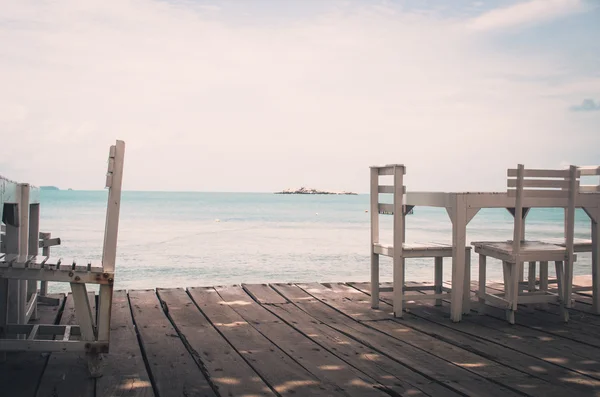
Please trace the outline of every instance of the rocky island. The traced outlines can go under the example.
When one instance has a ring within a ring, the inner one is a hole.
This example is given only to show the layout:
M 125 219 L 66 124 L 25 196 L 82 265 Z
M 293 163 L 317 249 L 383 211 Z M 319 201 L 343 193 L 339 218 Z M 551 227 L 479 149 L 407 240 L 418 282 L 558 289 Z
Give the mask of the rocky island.
M 357 195 L 357 193 L 351 192 L 342 191 L 340 192 L 324 191 L 311 188 L 301 187 L 298 189 L 287 189 L 279 192 L 275 192 L 275 194 L 300 194 L 321 195 Z

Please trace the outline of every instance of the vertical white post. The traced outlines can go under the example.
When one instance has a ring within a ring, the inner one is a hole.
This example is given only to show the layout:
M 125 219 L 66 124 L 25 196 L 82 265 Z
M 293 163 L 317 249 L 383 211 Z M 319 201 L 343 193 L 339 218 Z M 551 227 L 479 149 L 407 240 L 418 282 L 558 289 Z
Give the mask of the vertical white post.
M 29 222 L 28 245 L 28 256 L 37 256 L 39 251 L 39 232 L 40 210 L 40 204 L 31 204 L 29 207 Z M 37 287 L 38 283 L 37 280 L 28 280 L 27 293 L 27 301 L 34 300 L 33 307 L 32 319 L 37 319 Z
M 526 207 L 522 209 L 522 217 L 521 230 L 520 234 L 521 236 L 521 241 L 525 241 L 526 229 L 526 221 L 530 208 Z M 524 266 L 520 266 L 519 277 L 519 281 L 522 282 L 524 281 Z M 535 263 L 534 265 L 534 270 L 535 268 Z
M 125 143 L 123 141 L 118 140 L 115 145 L 111 147 L 109 155 L 109 162 L 106 185 L 109 189 L 106 218 L 105 232 L 103 248 L 102 265 L 105 272 L 114 272 L 115 268 L 121 198 L 122 181 L 123 175 Z M 110 325 L 113 285 L 101 285 L 99 293 L 98 330 L 98 341 L 109 341 L 110 335 Z
M 46 281 L 41 281 L 40 286 L 40 295 L 42 296 L 46 296 L 47 294 L 47 290 L 48 282 Z M 46 257 L 50 257 L 50 248 L 51 247 L 43 245 L 45 246 L 42 249 L 42 255 Z M 51 237 L 51 233 L 49 232 L 47 233 L 43 233 L 43 240 L 49 240 Z
M 600 314 L 600 266 L 599 262 L 600 258 L 600 208 L 596 209 L 595 219 L 592 219 L 591 225 L 592 231 L 591 230 L 592 244 L 592 297 L 593 301 L 592 306 L 594 313 Z
M 6 323 L 10 324 L 14 324 L 18 323 L 18 311 L 19 285 L 20 281 L 15 279 L 9 279 L 11 280 L 6 280 L 7 286 L 5 310 L 6 312 Z M 16 255 L 19 251 L 19 228 L 15 225 L 7 223 L 6 226 L 5 241 L 6 255 L 11 254 Z M 18 223 L 20 209 L 18 203 L 10 204 L 8 210 L 14 213 L 12 217 L 16 225 Z M 5 335 L 9 338 L 15 338 L 17 335 Z
M 18 263 L 24 263 L 28 260 L 29 242 L 29 232 L 30 188 L 29 184 L 19 184 L 18 187 L 20 191 L 19 212 L 19 254 Z M 18 323 L 21 324 L 26 324 L 27 291 L 28 285 L 27 280 L 19 280 L 19 294 Z
M 453 253 L 452 271 L 451 300 L 451 320 L 458 323 L 462 317 L 462 309 L 465 285 L 465 265 L 467 210 L 466 196 L 460 194 L 453 194 L 451 213 L 452 227 Z
M 0 338 L 4 338 L 7 337 L 5 328 L 8 322 L 9 291 L 9 279 L 0 278 Z M 6 230 L 6 234 L 4 235 L 4 239 L 0 243 L 4 245 L 5 249 L 3 253 L 9 252 L 9 246 L 7 238 L 9 232 L 7 224 Z M 0 352 L 0 362 L 4 362 L 6 359 L 6 352 Z M 0 214 L 2 214 L 4 210 L 4 204 L 0 199 Z
M 379 212 L 378 208 L 379 200 L 379 193 L 378 189 L 379 183 L 379 168 L 375 167 L 371 167 L 370 172 L 370 207 L 371 229 L 371 244 L 370 248 L 371 258 L 371 307 L 375 309 L 379 308 L 379 255 L 374 252 L 374 244 L 379 243 Z
M 572 305 L 571 297 L 572 293 L 573 275 L 573 269 L 574 265 L 573 261 L 574 251 L 574 228 L 575 206 L 575 202 L 578 192 L 578 184 L 577 175 L 578 171 L 576 166 L 570 166 L 569 173 L 569 193 L 566 222 L 567 220 L 566 229 L 565 244 L 567 257 L 566 257 L 564 269 L 565 275 L 564 281 L 565 287 L 565 297 L 566 307 L 570 308 Z
M 509 296 L 508 300 L 511 302 L 510 308 L 507 311 L 507 319 L 511 324 L 515 324 L 515 313 L 517 309 L 518 305 L 519 282 L 520 270 L 518 266 L 522 266 L 522 262 L 518 262 L 518 264 L 508 264 L 507 268 L 509 269 L 509 281 L 510 289 L 507 291 L 505 288 L 505 296 Z
M 403 225 L 404 221 L 403 205 L 404 189 L 403 179 L 406 168 L 402 165 L 394 165 L 394 197 L 393 208 L 393 246 L 394 250 L 393 257 L 393 309 L 395 317 L 402 317 L 403 305 L 404 271 L 403 243 L 404 239 L 403 233 L 404 229 Z
M 524 222 L 523 199 L 524 175 L 524 164 L 519 164 L 517 168 L 516 193 L 515 202 L 513 241 L 512 253 L 514 261 L 513 265 L 504 266 L 504 271 L 509 273 L 505 275 L 505 280 L 512 285 L 505 285 L 505 295 L 511 303 L 510 299 L 518 297 L 518 293 L 520 289 L 519 283 L 523 278 L 524 269 L 523 264 L 520 259 L 520 254 L 521 242 L 524 238 Z M 514 322 L 514 315 L 513 311 L 517 309 L 517 303 L 515 302 L 513 307 L 507 309 L 507 316 L 508 320 Z M 510 287 L 510 293 L 506 292 Z

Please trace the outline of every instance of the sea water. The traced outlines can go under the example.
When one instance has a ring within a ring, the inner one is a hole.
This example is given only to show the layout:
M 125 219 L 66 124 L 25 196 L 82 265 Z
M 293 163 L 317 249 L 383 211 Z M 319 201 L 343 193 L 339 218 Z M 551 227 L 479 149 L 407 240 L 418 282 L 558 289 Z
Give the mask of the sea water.
M 370 281 L 370 219 L 368 195 L 281 195 L 266 193 L 133 192 L 123 192 L 119 228 L 115 287 L 125 289 L 223 285 L 244 283 Z M 42 191 L 41 230 L 61 239 L 61 246 L 52 247 L 52 256 L 82 260 L 101 260 L 107 196 L 107 191 Z M 444 208 L 415 207 L 413 215 L 407 215 L 406 242 L 451 242 L 451 222 Z M 513 217 L 504 209 L 483 209 L 470 223 L 467 230 L 467 241 L 512 239 Z M 532 209 L 527 218 L 527 239 L 555 238 L 563 236 L 563 209 Z M 432 281 L 434 272 L 432 258 L 406 260 L 406 278 L 410 281 Z M 590 238 L 590 220 L 582 210 L 576 210 L 576 238 Z M 381 215 L 381 241 L 391 243 L 392 217 Z M 590 274 L 591 255 L 579 253 L 575 274 Z M 502 280 L 501 263 L 489 258 L 488 280 Z M 392 269 L 390 258 L 381 257 L 381 281 L 391 281 Z M 444 267 L 444 279 L 451 280 L 451 259 L 447 258 Z M 69 286 L 51 282 L 50 291 L 65 291 Z M 477 278 L 477 254 L 472 257 L 472 277 Z

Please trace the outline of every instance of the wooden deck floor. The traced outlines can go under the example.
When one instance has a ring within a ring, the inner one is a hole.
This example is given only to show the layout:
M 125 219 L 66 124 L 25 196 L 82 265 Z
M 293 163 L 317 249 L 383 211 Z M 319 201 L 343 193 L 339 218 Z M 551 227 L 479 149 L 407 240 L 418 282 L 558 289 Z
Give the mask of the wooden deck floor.
M 6 362 L 0 364 L 0 395 L 9 397 L 30 396 L 54 397 L 157 396 L 271 396 L 278 395 L 313 396 L 461 396 L 600 396 L 600 316 L 590 314 L 590 297 L 580 293 L 568 324 L 560 323 L 556 307 L 528 312 L 524 309 L 518 313 L 516 326 L 504 322 L 504 312 L 491 310 L 484 317 L 472 313 L 456 324 L 449 320 L 449 305 L 432 306 L 433 301 L 412 304 L 403 319 L 391 318 L 390 293 L 382 293 L 382 310 L 370 310 L 368 283 L 318 284 L 314 283 L 234 286 L 202 288 L 117 291 L 114 299 L 111 353 L 104 359 L 104 376 L 95 380 L 88 376 L 84 356 L 70 353 L 37 354 L 33 353 L 8 354 Z M 74 321 L 72 301 L 67 296 L 61 307 L 40 307 L 40 314 L 45 321 L 67 324 Z

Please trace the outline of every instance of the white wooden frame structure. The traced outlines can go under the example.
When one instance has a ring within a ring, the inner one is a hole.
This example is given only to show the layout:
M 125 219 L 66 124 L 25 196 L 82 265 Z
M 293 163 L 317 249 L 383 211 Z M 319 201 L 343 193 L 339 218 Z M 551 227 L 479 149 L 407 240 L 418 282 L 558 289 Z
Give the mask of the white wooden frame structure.
M 6 224 L 6 254 L 0 254 L 0 351 L 38 351 L 43 352 L 84 351 L 88 357 L 89 368 L 93 376 L 99 376 L 99 354 L 109 352 L 111 310 L 113 291 L 125 145 L 123 141 L 118 141 L 110 147 L 106 185 L 109 190 L 102 258 L 101 263 L 96 263 L 38 255 L 39 237 L 39 189 L 2 179 L 2 208 L 7 204 L 11 211 L 1 215 Z M 31 298 L 25 306 L 27 287 L 38 281 L 67 282 L 71 285 L 78 325 L 72 326 L 45 324 L 28 325 L 26 315 L 31 304 Z M 86 284 L 100 284 L 97 323 L 88 298 Z M 55 336 L 53 340 L 42 339 L 43 336 Z M 73 340 L 70 336 L 79 336 L 79 340 Z
M 451 292 L 452 299 L 451 308 L 451 319 L 455 322 L 460 321 L 463 313 L 469 313 L 470 309 L 469 291 L 470 287 L 470 262 L 465 268 L 466 229 L 468 224 L 479 211 L 484 208 L 504 208 L 514 211 L 515 203 L 515 197 L 509 197 L 506 192 L 412 192 L 408 191 L 405 195 L 404 204 L 417 207 L 421 206 L 446 208 L 452 223 L 452 238 L 453 254 L 452 281 L 465 279 L 465 289 L 453 288 Z M 590 192 L 578 195 L 575 206 L 584 209 L 592 221 L 592 239 L 593 297 L 594 307 L 600 307 L 600 275 L 598 259 L 600 258 L 600 192 Z M 546 198 L 524 197 L 523 202 L 524 211 L 528 208 L 565 208 L 562 199 Z
M 27 255 L 30 250 L 35 255 L 38 249 L 39 223 L 39 188 L 31 188 L 26 184 L 21 184 L 0 176 L 0 217 L 5 224 L 2 236 L 0 257 L 5 257 L 7 252 L 15 256 Z M 16 323 L 26 323 L 32 318 L 37 318 L 37 306 L 38 294 L 36 281 L 20 280 L 10 280 L 6 278 L 0 278 L 0 338 L 5 329 L 7 322 Z M 29 244 L 30 235 L 35 243 Z M 26 207 L 26 211 L 20 210 Z
M 570 280 L 565 275 L 572 274 L 575 259 L 574 248 L 574 228 L 575 202 L 579 193 L 579 179 L 577 167 L 572 166 L 567 170 L 526 170 L 522 164 L 516 169 L 508 169 L 507 190 L 508 195 L 515 198 L 513 241 L 473 242 L 475 252 L 479 254 L 479 288 L 478 295 L 480 306 L 480 313 L 485 313 L 485 308 L 488 303 L 506 310 L 508 322 L 514 323 L 516 311 L 519 303 L 531 304 L 535 303 L 560 302 L 563 320 L 568 321 L 565 298 L 568 289 L 565 281 Z M 564 245 L 524 239 L 523 197 L 563 199 L 562 207 L 566 209 Z M 526 284 L 519 281 L 525 261 L 530 263 L 530 278 L 531 276 L 531 264 L 538 261 L 546 264 L 542 268 L 546 274 L 541 277 L 547 280 L 547 262 L 555 261 L 557 278 L 559 286 L 557 295 L 548 291 L 547 283 L 543 283 L 539 290 L 535 290 L 534 276 Z M 502 261 L 505 287 L 503 293 L 488 293 L 486 289 L 486 257 L 492 257 Z M 522 286 L 526 287 L 524 292 Z
M 435 305 L 441 305 L 444 298 L 451 298 L 451 288 L 443 286 L 443 258 L 453 256 L 453 250 L 451 245 L 439 243 L 405 243 L 405 237 L 406 233 L 405 216 L 412 210 L 413 206 L 403 204 L 406 187 L 403 182 L 406 171 L 406 166 L 399 164 L 392 164 L 381 166 L 372 166 L 370 184 L 371 238 L 371 306 L 375 309 L 379 307 L 379 291 L 388 291 L 388 288 L 381 288 L 379 282 L 379 256 L 384 255 L 392 258 L 393 266 L 393 309 L 395 317 L 402 317 L 404 301 L 435 299 Z M 405 286 L 406 261 L 407 258 L 434 258 L 434 285 Z M 380 242 L 379 229 L 379 214 L 393 215 L 393 245 L 385 245 Z M 393 194 L 393 204 L 379 202 L 379 194 Z M 393 176 L 393 185 L 381 185 L 379 176 Z M 452 287 L 464 288 L 463 280 L 457 281 L 453 280 Z M 470 255 L 471 247 L 465 247 L 465 260 L 470 262 Z M 432 290 L 435 294 L 405 293 L 412 291 L 426 291 Z
M 36 284 L 30 289 L 38 293 L 33 297 L 37 297 L 37 302 L 55 305 L 59 305 L 59 299 L 47 297 L 47 289 L 48 281 L 40 281 L 40 290 L 37 290 L 37 280 L 29 280 L 29 283 Z M 50 257 L 50 248 L 61 244 L 60 238 L 52 238 L 50 232 L 39 232 L 39 248 L 42 248 L 42 255 L 46 257 Z M 0 254 L 7 254 L 6 243 L 6 225 L 0 225 Z M 31 237 L 35 231 L 31 231 Z M 26 318 L 29 320 L 30 316 Z
M 529 262 L 528 283 L 529 289 L 534 289 L 535 285 L 539 283 L 541 289 L 547 289 L 549 284 L 554 284 L 558 283 L 558 279 L 548 279 L 547 262 L 540 262 L 539 282 L 536 282 L 536 262 Z M 598 252 L 593 243 L 593 237 L 594 233 L 598 233 L 595 228 L 593 220 L 591 223 L 591 239 L 583 239 L 573 238 L 573 253 L 592 253 L 592 263 L 598 263 Z M 591 291 L 593 295 L 593 305 L 592 309 L 595 313 L 600 314 L 600 299 L 594 298 L 595 291 L 593 286 L 577 287 L 572 284 L 574 267 L 573 267 L 569 276 L 571 281 L 571 284 L 565 284 L 568 288 L 565 294 L 566 303 L 569 308 L 573 305 L 572 292 Z M 578 166 L 579 177 L 592 176 L 596 176 L 600 178 L 600 166 Z M 579 184 L 579 194 L 594 193 L 600 193 L 600 179 L 596 184 L 588 185 Z M 560 238 L 558 239 L 544 239 L 544 242 L 556 244 L 565 248 L 565 240 Z M 598 266 L 592 266 L 593 279 L 597 279 Z M 565 208 L 565 234 L 566 236 L 567 217 L 568 215 Z

